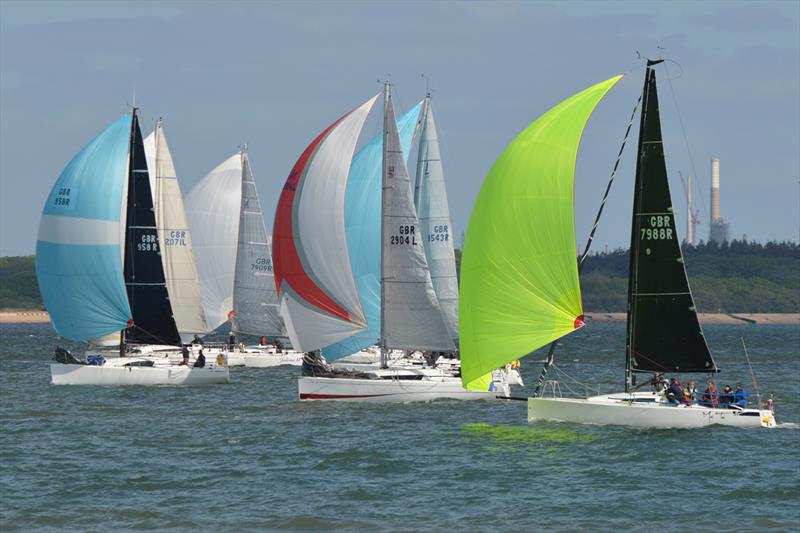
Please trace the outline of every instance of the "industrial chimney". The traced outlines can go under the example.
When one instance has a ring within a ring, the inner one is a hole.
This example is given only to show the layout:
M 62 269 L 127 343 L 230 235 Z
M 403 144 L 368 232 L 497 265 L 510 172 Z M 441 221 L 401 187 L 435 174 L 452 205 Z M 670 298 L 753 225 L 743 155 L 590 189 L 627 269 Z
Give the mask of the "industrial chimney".
M 718 222 L 720 219 L 720 182 L 719 159 L 714 157 L 711 161 L 711 222 Z
M 729 224 L 722 219 L 720 213 L 720 162 L 718 158 L 711 158 L 711 219 L 709 240 L 714 242 L 721 243 L 729 240 Z

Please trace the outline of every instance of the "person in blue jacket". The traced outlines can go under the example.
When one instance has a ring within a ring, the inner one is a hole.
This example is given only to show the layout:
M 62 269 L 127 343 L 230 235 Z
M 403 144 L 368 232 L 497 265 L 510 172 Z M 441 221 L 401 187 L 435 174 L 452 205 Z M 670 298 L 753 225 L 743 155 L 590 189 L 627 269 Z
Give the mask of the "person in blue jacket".
M 736 383 L 735 388 L 733 395 L 733 400 L 732 405 L 743 408 L 747 407 L 747 392 L 743 387 L 741 383 Z

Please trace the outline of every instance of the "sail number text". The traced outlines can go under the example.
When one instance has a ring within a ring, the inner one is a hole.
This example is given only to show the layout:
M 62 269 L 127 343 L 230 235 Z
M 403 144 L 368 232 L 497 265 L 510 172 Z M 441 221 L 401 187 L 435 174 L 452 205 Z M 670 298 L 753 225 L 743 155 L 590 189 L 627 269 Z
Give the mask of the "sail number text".
M 649 223 L 650 227 L 646 228 L 640 228 L 641 234 L 641 240 L 673 240 L 673 230 L 671 227 L 670 215 L 651 215 L 646 219 Z
M 56 190 L 53 200 L 53 205 L 62 208 L 68 208 L 70 209 L 74 207 L 75 202 L 74 202 L 77 191 L 77 189 L 70 187 L 61 187 Z
M 257 257 L 254 263 L 251 263 L 251 270 L 257 274 L 272 274 L 273 270 L 271 259 L 266 257 Z
M 449 229 L 448 225 L 436 225 L 432 227 L 433 233 L 429 233 L 427 236 L 427 242 L 445 242 L 449 241 Z
M 158 239 L 156 234 L 143 234 L 140 236 L 140 240 L 137 244 L 137 251 L 142 252 L 158 252 L 159 248 Z
M 186 241 L 187 233 L 185 230 L 172 230 L 166 235 L 165 239 L 165 246 L 185 246 L 187 245 Z
M 417 245 L 416 237 L 417 233 L 415 225 L 399 225 L 398 230 L 398 234 L 392 235 L 390 237 L 390 245 Z

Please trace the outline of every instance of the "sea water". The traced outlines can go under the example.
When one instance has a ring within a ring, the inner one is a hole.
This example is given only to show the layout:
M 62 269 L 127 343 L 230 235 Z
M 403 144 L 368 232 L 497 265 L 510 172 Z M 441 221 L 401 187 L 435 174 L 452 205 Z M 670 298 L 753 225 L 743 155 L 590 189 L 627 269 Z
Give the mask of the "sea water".
M 51 386 L 48 365 L 56 342 L 80 352 L 79 344 L 59 341 L 49 325 L 0 325 L 0 529 L 107 531 L 157 529 L 164 531 L 323 530 L 375 531 L 692 530 L 798 530 L 800 521 L 800 329 L 796 326 L 711 325 L 704 328 L 722 374 L 716 378 L 719 386 L 742 381 L 753 398 L 755 390 L 739 339 L 745 337 L 761 393 L 775 398 L 779 428 L 747 430 L 719 427 L 691 430 L 654 430 L 555 423 L 526 423 L 526 402 L 438 402 L 402 404 L 301 403 L 297 399 L 297 367 L 231 370 L 231 384 L 200 388 Z M 579 391 L 595 387 L 604 392 L 619 391 L 623 380 L 624 325 L 593 324 L 563 341 L 557 352 L 557 367 L 582 385 L 553 370 L 549 375 Z M 538 375 L 542 353 L 522 361 L 528 391 Z

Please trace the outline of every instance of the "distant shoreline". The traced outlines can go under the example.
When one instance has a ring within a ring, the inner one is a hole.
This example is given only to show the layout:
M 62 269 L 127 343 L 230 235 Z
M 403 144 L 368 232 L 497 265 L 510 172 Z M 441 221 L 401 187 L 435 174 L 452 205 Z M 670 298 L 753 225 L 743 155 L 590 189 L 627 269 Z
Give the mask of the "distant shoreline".
M 800 325 L 800 313 L 699 313 L 699 319 L 702 324 L 751 324 L 755 325 L 772 324 L 777 324 Z M 588 322 L 626 322 L 626 313 L 619 312 L 615 313 L 599 313 L 587 312 L 586 317 Z
M 777 324 L 800 325 L 800 313 L 699 313 L 701 324 Z M 27 323 L 50 323 L 50 318 L 46 311 L 26 309 L 0 309 L 0 323 L 4 324 Z M 627 313 L 586 312 L 587 322 L 625 322 Z

